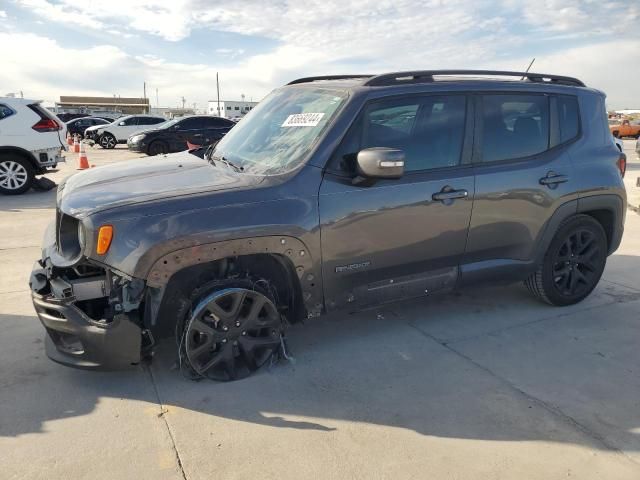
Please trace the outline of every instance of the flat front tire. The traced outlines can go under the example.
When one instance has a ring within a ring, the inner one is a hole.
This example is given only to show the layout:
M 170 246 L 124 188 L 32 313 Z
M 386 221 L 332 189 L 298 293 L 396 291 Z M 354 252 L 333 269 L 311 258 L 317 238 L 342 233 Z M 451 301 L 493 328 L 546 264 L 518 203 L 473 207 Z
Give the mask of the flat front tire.
M 193 292 L 187 312 L 178 327 L 180 367 L 189 371 L 191 378 L 206 378 L 219 381 L 230 381 L 247 377 L 264 365 L 281 346 L 282 320 L 271 291 L 261 286 L 264 282 L 258 282 L 236 279 L 209 282 Z
M 525 282 L 529 290 L 537 297 L 547 303 L 558 306 L 572 305 L 581 301 L 591 293 L 598 283 L 605 267 L 608 247 L 606 235 L 600 223 L 588 215 L 577 215 L 563 222 L 556 233 L 544 257 L 543 261 L 536 271 Z

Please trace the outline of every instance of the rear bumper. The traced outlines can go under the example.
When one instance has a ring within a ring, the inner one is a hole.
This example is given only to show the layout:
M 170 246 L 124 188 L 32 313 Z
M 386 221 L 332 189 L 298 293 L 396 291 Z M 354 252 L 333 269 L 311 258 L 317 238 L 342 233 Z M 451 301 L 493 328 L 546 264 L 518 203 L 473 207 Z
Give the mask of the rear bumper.
M 35 263 L 31 276 L 30 284 L 32 291 L 32 301 L 37 314 L 46 331 L 46 352 L 48 357 L 55 362 L 73 367 L 87 369 L 114 370 L 126 368 L 139 362 L 141 345 L 141 330 L 134 318 L 135 314 L 117 314 L 111 319 L 107 320 L 90 318 L 76 303 L 76 298 L 72 294 L 65 298 L 56 298 L 51 287 L 51 278 L 40 262 Z M 38 292 L 49 292 L 43 294 Z
M 43 168 L 50 167 L 57 165 L 58 163 L 65 162 L 65 158 L 62 156 L 62 148 L 60 146 L 52 148 L 35 150 L 31 151 L 38 163 L 38 166 Z

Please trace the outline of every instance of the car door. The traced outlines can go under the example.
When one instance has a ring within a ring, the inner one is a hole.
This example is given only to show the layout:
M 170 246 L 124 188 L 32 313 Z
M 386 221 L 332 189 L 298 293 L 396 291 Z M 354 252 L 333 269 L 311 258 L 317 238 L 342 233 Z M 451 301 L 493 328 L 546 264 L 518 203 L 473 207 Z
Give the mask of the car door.
M 321 185 L 319 198 L 325 303 L 329 310 L 351 304 L 353 309 L 453 288 L 456 282 L 459 264 L 464 252 L 474 195 L 474 181 L 471 164 L 473 116 L 469 112 L 471 105 L 464 94 L 441 95 L 407 96 L 370 102 L 363 109 L 332 158 Z M 358 151 L 372 147 L 388 147 L 402 149 L 405 154 L 405 173 L 401 178 L 379 180 L 365 186 L 353 183 L 355 159 Z
M 138 128 L 138 117 L 129 117 L 118 121 L 113 127 L 109 127 L 109 130 L 114 133 L 118 141 L 126 141 L 128 137 L 135 133 Z
M 533 260 L 536 244 L 549 218 L 560 205 L 575 198 L 575 187 L 572 181 L 572 164 L 565 147 L 579 136 L 578 103 L 575 97 L 562 95 L 557 97 L 541 93 L 494 93 L 476 96 L 476 151 L 474 155 L 474 171 L 476 178 L 475 200 L 462 272 L 462 280 L 472 282 L 485 277 L 511 275 L 516 279 L 525 273 Z

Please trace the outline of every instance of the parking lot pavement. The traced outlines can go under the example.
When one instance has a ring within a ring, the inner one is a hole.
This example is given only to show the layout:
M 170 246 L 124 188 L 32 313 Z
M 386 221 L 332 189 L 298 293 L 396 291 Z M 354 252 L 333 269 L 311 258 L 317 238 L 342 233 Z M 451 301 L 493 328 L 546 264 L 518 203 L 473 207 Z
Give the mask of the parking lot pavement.
M 249 379 L 231 383 L 193 382 L 183 379 L 174 366 L 173 343 L 163 342 L 152 364 L 124 372 L 100 373 L 74 370 L 51 363 L 43 353 L 43 332 L 31 305 L 26 281 L 33 261 L 38 257 L 40 237 L 53 213 L 54 192 L 33 192 L 19 197 L 0 197 L 0 419 L 1 478 L 43 479 L 90 478 L 182 479 L 235 478 L 290 479 L 313 478 L 421 478 L 640 479 L 640 274 L 640 215 L 628 212 L 623 247 L 610 259 L 603 279 L 593 295 L 579 305 L 558 309 L 535 302 L 520 285 L 475 289 L 468 292 L 404 303 L 353 315 L 333 315 L 290 328 L 290 349 L 296 361 L 279 363 Z M 111 151 L 89 149 L 90 162 L 100 165 L 132 156 L 121 148 Z M 73 171 L 74 165 L 64 165 L 51 177 L 58 181 Z

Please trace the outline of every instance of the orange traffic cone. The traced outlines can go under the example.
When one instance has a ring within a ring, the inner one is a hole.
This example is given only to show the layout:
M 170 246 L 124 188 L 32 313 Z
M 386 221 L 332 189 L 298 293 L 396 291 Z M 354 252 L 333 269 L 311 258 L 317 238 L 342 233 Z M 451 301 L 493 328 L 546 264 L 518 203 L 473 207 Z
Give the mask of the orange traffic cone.
M 80 153 L 80 146 L 77 135 L 74 137 L 73 149 L 74 153 Z
M 82 170 L 90 168 L 84 144 L 80 144 L 80 152 L 78 164 L 78 170 Z
M 73 146 L 73 139 L 70 133 L 67 133 L 67 145 L 71 146 L 72 144 Z

